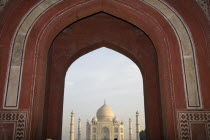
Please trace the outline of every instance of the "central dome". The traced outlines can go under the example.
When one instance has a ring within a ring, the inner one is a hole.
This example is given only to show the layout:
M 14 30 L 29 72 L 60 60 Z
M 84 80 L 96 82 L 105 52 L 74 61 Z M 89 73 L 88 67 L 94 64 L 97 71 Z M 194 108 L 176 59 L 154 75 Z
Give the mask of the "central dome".
M 112 121 L 114 117 L 114 114 L 111 108 L 104 103 L 104 105 L 98 109 L 96 116 L 97 115 L 98 120 L 107 120 Z

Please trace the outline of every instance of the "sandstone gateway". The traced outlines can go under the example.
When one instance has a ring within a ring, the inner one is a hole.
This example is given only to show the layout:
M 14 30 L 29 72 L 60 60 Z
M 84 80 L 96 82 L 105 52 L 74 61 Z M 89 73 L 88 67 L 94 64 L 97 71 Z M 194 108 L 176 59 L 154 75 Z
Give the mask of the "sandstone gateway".
M 0 139 L 7 140 L 44 140 L 48 138 L 55 140 L 61 139 L 62 118 L 64 85 L 65 74 L 69 66 L 79 57 L 91 51 L 104 46 L 119 52 L 133 60 L 141 70 L 144 81 L 145 113 L 146 115 L 146 134 L 148 140 L 210 140 L 210 134 L 210 28 L 210 0 L 0 0 L 0 7 L 0 121 Z

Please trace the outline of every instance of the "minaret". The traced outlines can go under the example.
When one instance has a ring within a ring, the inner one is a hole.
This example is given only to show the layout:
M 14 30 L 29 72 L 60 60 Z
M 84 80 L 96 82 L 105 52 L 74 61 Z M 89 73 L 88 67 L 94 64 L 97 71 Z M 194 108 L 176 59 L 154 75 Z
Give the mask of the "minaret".
M 70 140 L 74 140 L 74 112 L 72 110 L 71 115 L 70 129 Z
M 87 119 L 86 128 L 86 140 L 90 140 L 89 135 L 89 121 Z
M 81 140 L 81 119 L 79 117 L 78 122 L 78 140 Z
M 136 115 L 136 140 L 140 140 L 140 125 L 139 112 L 137 110 Z
M 132 121 L 130 117 L 129 120 L 129 140 L 132 140 Z

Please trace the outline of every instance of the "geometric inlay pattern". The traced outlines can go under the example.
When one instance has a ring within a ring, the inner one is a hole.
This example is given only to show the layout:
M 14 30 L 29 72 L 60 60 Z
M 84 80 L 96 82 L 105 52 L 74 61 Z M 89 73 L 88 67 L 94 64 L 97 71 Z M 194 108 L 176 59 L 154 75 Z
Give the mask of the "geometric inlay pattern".
M 15 131 L 15 140 L 24 140 L 25 138 L 26 125 L 27 123 L 26 124 L 27 120 L 27 112 L 19 112 L 15 111 L 17 112 L 7 111 L 9 112 L 5 111 L 1 111 L 3 112 L 0 112 L 0 122 L 13 122 L 15 125 L 16 126 Z
M 1 12 L 4 8 L 4 7 L 6 4 L 8 0 L 0 0 L 0 10 Z
M 209 9 L 209 5 L 207 0 L 196 0 L 199 5 L 202 9 L 205 14 L 210 21 Z
M 190 129 L 191 123 L 197 122 L 196 123 L 200 122 L 203 123 L 205 123 L 207 127 L 206 129 L 208 130 L 206 131 L 208 134 L 208 140 L 210 140 L 210 112 L 204 111 L 195 111 L 197 112 L 193 111 L 194 112 L 188 111 L 179 111 L 178 114 L 179 130 L 180 139 L 183 140 L 190 140 L 192 139 L 191 132 L 191 127 Z

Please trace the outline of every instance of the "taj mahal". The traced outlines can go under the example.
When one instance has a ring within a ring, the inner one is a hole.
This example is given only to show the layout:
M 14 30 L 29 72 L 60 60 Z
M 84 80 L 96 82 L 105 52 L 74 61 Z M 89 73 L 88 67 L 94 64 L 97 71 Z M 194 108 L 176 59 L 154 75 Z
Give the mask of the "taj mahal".
M 120 122 L 116 116 L 115 117 L 114 113 L 110 107 L 104 102 L 104 103 L 98 110 L 95 117 L 93 117 L 91 122 L 87 121 L 86 126 L 86 140 L 113 140 L 115 139 L 120 140 L 124 140 L 124 125 L 123 121 Z M 78 127 L 77 138 L 75 138 L 74 123 L 74 113 L 72 110 L 71 114 L 70 131 L 70 140 L 76 140 L 74 139 L 81 140 L 81 120 L 79 117 L 78 122 Z M 136 114 L 136 140 L 140 140 L 140 124 L 139 113 L 137 110 Z M 132 121 L 130 117 L 129 122 L 129 140 L 135 140 L 135 138 L 132 137 Z

